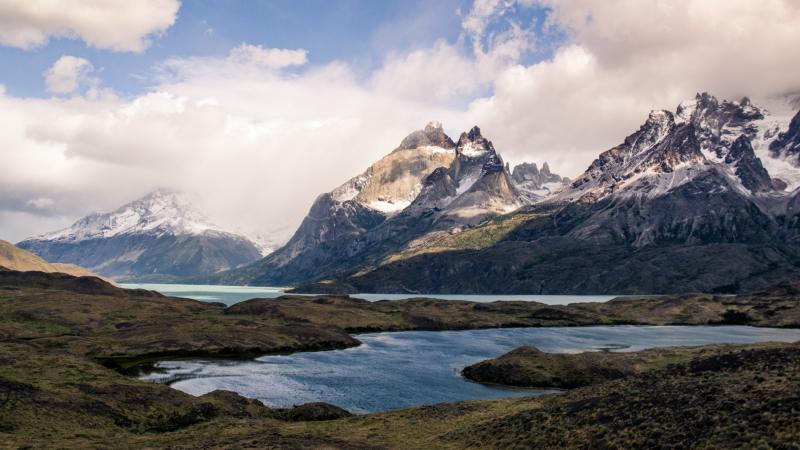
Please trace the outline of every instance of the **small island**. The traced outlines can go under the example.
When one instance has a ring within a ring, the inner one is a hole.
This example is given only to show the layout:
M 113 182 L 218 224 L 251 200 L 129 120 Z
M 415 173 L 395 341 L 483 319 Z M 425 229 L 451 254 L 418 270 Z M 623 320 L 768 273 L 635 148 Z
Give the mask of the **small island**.
M 742 352 L 764 349 L 783 348 L 790 344 L 765 344 L 735 345 L 711 345 L 687 347 L 672 347 L 656 348 L 633 352 L 596 351 L 573 354 L 555 354 L 542 352 L 536 348 L 527 346 L 520 347 L 496 358 L 484 361 L 465 367 L 461 373 L 468 379 L 478 382 L 520 387 L 569 389 L 590 386 L 662 369 L 672 365 L 685 363 L 702 358 L 717 357 L 743 357 Z

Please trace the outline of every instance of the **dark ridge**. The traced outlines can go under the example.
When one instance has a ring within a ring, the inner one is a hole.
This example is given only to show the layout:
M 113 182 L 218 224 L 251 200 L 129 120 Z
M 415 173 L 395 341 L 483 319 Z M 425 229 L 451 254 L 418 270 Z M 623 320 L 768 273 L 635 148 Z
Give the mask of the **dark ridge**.
M 164 297 L 157 292 L 139 289 L 130 290 L 117 287 L 97 277 L 85 276 L 77 277 L 61 273 L 47 273 L 35 271 L 22 272 L 10 270 L 0 267 L 0 287 L 57 289 L 67 290 L 82 294 L 97 295 L 106 295 L 122 297 Z

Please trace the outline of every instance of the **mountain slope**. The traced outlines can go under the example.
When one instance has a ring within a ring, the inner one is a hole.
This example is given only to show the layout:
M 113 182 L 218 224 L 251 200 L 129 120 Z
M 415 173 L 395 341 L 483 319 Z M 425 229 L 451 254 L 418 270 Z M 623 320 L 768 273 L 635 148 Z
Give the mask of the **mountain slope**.
M 700 94 L 692 102 L 684 102 L 676 112 L 654 111 L 640 129 L 626 138 L 620 145 L 601 154 L 571 186 L 507 218 L 524 213 L 530 215 L 500 240 L 484 247 L 431 252 L 419 251 L 412 257 L 388 256 L 381 265 L 334 280 L 350 290 L 392 292 L 407 291 L 461 293 L 658 293 L 696 291 L 733 292 L 756 287 L 800 275 L 800 248 L 798 244 L 798 191 L 788 191 L 800 171 L 796 167 L 773 179 L 765 167 L 773 167 L 777 160 L 759 157 L 765 148 L 773 148 L 771 139 L 786 140 L 792 130 L 767 135 L 768 113 L 751 104 L 749 100 L 719 102 L 709 94 Z
M 106 276 L 121 280 L 154 281 L 175 281 L 184 277 L 215 273 L 257 260 L 262 255 L 254 243 L 244 237 L 221 230 L 210 223 L 185 194 L 164 190 L 158 190 L 140 199 L 125 205 L 110 213 L 90 215 L 79 220 L 70 227 L 20 242 L 18 246 L 51 261 L 79 264 Z
M 57 263 L 51 263 L 4 240 L 0 240 L 0 267 L 12 270 L 25 272 L 30 271 L 36 271 L 50 273 L 63 273 L 75 276 L 92 276 L 99 277 L 98 275 L 82 267 L 73 264 Z
M 512 180 L 510 171 L 489 140 L 483 137 L 478 126 L 463 133 L 456 144 L 445 134 L 440 123 L 431 122 L 422 130 L 415 131 L 403 140 L 399 147 L 371 166 L 363 173 L 330 192 L 319 196 L 295 234 L 286 245 L 257 263 L 203 280 L 225 284 L 284 285 L 336 276 L 376 264 L 387 255 L 402 251 L 415 241 L 446 232 L 474 226 L 486 220 L 512 211 L 541 198 L 543 183 L 552 188 L 565 180 L 548 172 L 544 178 L 520 180 L 524 185 L 520 187 Z

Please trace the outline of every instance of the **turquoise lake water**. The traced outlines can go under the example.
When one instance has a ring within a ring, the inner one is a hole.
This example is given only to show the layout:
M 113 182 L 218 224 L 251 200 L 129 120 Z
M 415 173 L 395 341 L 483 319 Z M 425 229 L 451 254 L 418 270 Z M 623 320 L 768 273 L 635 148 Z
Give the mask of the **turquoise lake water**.
M 199 300 L 220 302 L 230 305 L 252 298 L 275 298 L 286 294 L 283 287 L 255 287 L 233 286 L 202 285 L 160 284 L 119 284 L 125 288 L 138 288 L 157 291 L 165 295 L 196 299 Z M 388 300 L 397 300 L 423 296 L 429 298 L 452 300 L 467 300 L 479 302 L 487 302 L 499 300 L 516 301 L 534 301 L 551 305 L 557 305 L 581 302 L 605 302 L 617 296 L 548 295 L 447 295 L 425 294 L 426 295 L 365 293 L 351 295 L 352 297 L 364 299 L 369 301 Z

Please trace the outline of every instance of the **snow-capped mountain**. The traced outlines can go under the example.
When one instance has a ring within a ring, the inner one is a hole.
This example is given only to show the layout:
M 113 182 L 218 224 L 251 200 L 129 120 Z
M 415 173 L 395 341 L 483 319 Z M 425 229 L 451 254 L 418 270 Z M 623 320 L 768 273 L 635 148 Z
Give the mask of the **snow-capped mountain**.
M 51 261 L 79 264 L 104 275 L 122 280 L 148 280 L 169 281 L 182 277 L 214 273 L 254 261 L 263 256 L 262 249 L 248 238 L 222 229 L 212 223 L 196 205 L 191 195 L 170 190 L 160 189 L 108 213 L 95 213 L 80 219 L 65 229 L 27 239 L 17 245 Z
M 440 122 L 431 122 L 422 130 L 415 131 L 404 139 L 394 151 L 372 165 L 363 173 L 353 178 L 332 191 L 330 195 L 338 203 L 355 201 L 366 207 L 391 215 L 403 210 L 417 197 L 422 187 L 422 182 L 425 177 L 438 167 L 449 166 L 455 157 L 455 144 L 444 132 Z
M 319 196 L 296 232 L 286 245 L 264 259 L 248 267 L 225 274 L 212 281 L 225 283 L 284 284 L 306 279 L 330 271 L 346 270 L 365 261 L 372 260 L 403 248 L 409 242 L 431 233 L 474 226 L 487 219 L 511 212 L 540 199 L 558 184 L 566 185 L 566 180 L 545 170 L 534 177 L 523 175 L 530 166 L 518 167 L 518 182 L 513 181 L 510 170 L 489 140 L 483 137 L 478 126 L 461 134 L 457 143 L 446 135 L 440 123 L 431 121 L 424 129 L 416 131 L 404 138 L 398 147 L 357 176 L 330 192 Z
M 490 217 L 510 212 L 517 209 L 531 200 L 527 196 L 522 196 L 510 179 L 510 174 L 501 157 L 496 151 L 491 141 L 483 137 L 479 128 L 475 126 L 468 132 L 462 133 L 455 150 L 456 156 L 450 168 L 450 175 L 456 186 L 454 195 L 438 200 L 437 208 L 441 209 L 439 220 L 446 227 L 451 225 L 472 225 Z
M 740 101 L 720 101 L 706 93 L 696 95 L 694 100 L 681 103 L 675 113 L 665 110 L 653 111 L 638 131 L 627 137 L 623 143 L 601 154 L 583 175 L 577 178 L 570 189 L 559 196 L 561 200 L 581 198 L 587 201 L 597 201 L 608 195 L 626 193 L 656 197 L 692 181 L 703 172 L 715 171 L 721 180 L 720 189 L 732 189 L 745 195 L 780 194 L 793 191 L 800 185 L 800 170 L 791 163 L 791 150 L 778 150 L 791 147 L 790 143 L 781 145 L 781 139 L 790 141 L 792 133 L 778 131 L 788 127 L 788 119 L 771 117 L 768 112 L 754 105 L 746 97 Z
M 151 234 L 158 236 L 169 234 L 176 235 L 196 235 L 208 231 L 221 231 L 196 207 L 190 194 L 163 189 L 158 189 L 150 194 L 124 205 L 116 210 L 108 213 L 94 213 L 82 218 L 67 228 L 38 236 L 33 239 L 42 240 L 79 241 L 106 238 L 127 234 Z
M 363 264 L 347 273 L 328 273 L 325 288 L 361 291 L 405 292 L 410 288 L 425 293 L 599 293 L 740 292 L 800 276 L 800 171 L 796 153 L 800 123 L 800 112 L 791 117 L 774 116 L 745 98 L 739 101 L 720 101 L 708 94 L 699 94 L 673 111 L 652 111 L 642 126 L 618 145 L 600 154 L 573 183 L 515 212 L 475 227 L 467 233 L 440 235 L 435 239 L 417 239 L 415 249 L 387 255 L 378 263 Z M 454 187 L 447 184 L 447 173 L 440 171 L 435 174 L 440 185 L 430 191 L 450 195 Z

